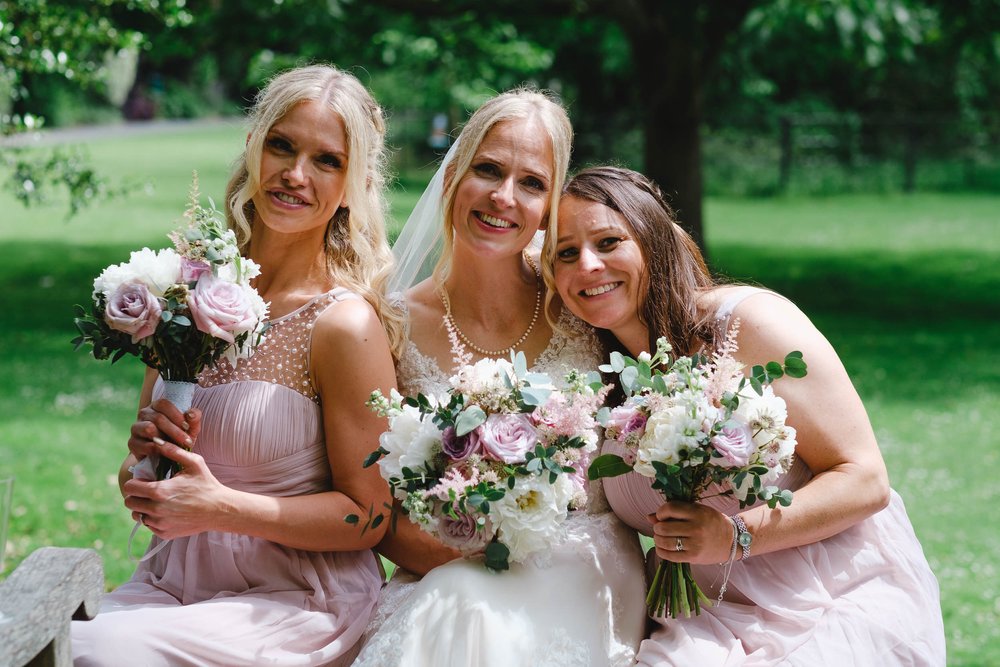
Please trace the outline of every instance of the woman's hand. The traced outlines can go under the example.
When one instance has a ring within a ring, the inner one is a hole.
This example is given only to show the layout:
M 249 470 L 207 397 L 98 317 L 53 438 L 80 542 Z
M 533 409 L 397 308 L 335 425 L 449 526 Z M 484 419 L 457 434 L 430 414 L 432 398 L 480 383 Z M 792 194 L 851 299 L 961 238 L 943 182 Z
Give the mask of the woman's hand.
M 234 491 L 220 483 L 214 476 L 201 456 L 158 438 L 153 441 L 154 450 L 150 452 L 164 456 L 181 464 L 183 470 L 169 480 L 157 481 L 128 480 L 123 487 L 126 507 L 132 510 L 132 518 L 143 523 L 155 534 L 163 539 L 170 539 L 223 528 L 222 522 L 233 502 Z
M 183 414 L 171 401 L 161 398 L 139 410 L 137 419 L 132 425 L 128 442 L 129 451 L 139 460 L 158 452 L 154 439 L 169 441 L 190 450 L 201 428 L 201 411 L 194 407 Z
M 653 538 L 657 557 L 663 560 L 699 564 L 716 564 L 728 561 L 731 553 L 733 537 L 733 524 L 725 514 L 701 504 L 675 501 L 668 501 L 648 517 L 653 524 Z

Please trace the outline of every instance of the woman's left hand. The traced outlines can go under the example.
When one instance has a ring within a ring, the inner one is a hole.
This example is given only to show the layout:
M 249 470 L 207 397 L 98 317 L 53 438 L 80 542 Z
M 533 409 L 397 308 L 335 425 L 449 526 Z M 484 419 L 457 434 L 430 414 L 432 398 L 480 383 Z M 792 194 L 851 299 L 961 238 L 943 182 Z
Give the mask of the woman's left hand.
M 169 480 L 155 481 L 128 480 L 123 486 L 126 507 L 132 510 L 132 518 L 143 523 L 156 535 L 164 540 L 186 536 L 210 530 L 218 530 L 233 491 L 219 482 L 214 476 L 201 456 L 170 443 L 159 441 L 157 445 L 157 453 L 181 464 L 184 469 Z
M 662 560 L 700 564 L 718 564 L 729 560 L 733 537 L 733 525 L 729 518 L 716 510 L 701 504 L 668 500 L 649 518 L 653 524 L 653 538 L 657 556 Z

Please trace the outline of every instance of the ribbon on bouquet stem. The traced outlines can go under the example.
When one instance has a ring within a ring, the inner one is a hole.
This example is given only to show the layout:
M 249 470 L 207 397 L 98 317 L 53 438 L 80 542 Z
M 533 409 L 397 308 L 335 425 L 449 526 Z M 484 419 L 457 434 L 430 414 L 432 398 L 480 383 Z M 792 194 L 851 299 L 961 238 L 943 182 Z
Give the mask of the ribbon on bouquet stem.
M 190 409 L 193 401 L 194 390 L 197 386 L 196 382 L 164 380 L 162 397 L 170 401 L 183 413 Z M 156 455 L 150 455 L 139 461 L 130 468 L 134 478 L 145 481 L 158 481 L 158 471 L 160 467 L 160 457 Z M 129 538 L 127 552 L 130 560 L 136 562 L 133 553 L 132 547 L 135 535 L 143 524 L 141 515 L 133 526 Z M 145 553 L 137 562 L 144 562 L 157 554 L 168 544 L 170 540 L 162 540 L 159 544 Z M 173 469 L 169 468 L 165 471 L 162 481 L 170 479 L 173 475 Z

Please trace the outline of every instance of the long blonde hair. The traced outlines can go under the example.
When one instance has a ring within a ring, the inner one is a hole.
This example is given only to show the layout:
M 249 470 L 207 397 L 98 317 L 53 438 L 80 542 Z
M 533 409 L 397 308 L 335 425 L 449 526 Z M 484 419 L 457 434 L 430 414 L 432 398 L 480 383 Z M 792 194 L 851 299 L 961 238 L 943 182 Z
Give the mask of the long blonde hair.
M 550 93 L 526 87 L 521 87 L 503 93 L 487 101 L 474 112 L 460 134 L 453 158 L 446 168 L 442 206 L 443 216 L 443 245 L 441 255 L 434 270 L 435 281 L 443 282 L 450 272 L 454 243 L 454 223 L 452 218 L 456 191 L 462 179 L 471 166 L 472 160 L 489 131 L 500 122 L 528 118 L 537 118 L 545 129 L 551 144 L 553 156 L 553 175 L 550 187 L 547 217 L 550 222 L 555 218 L 561 193 L 568 169 L 573 137 L 572 127 L 565 109 Z
M 388 206 L 385 194 L 386 170 L 385 125 L 383 111 L 365 87 L 352 75 L 331 65 L 312 65 L 288 70 L 272 78 L 256 97 L 248 116 L 249 132 L 245 148 L 237 159 L 226 192 L 226 214 L 229 225 L 236 233 L 241 249 L 246 252 L 249 245 L 255 213 L 252 198 L 260 189 L 260 168 L 264 142 L 269 129 L 297 104 L 307 101 L 323 102 L 343 120 L 348 141 L 348 161 L 345 196 L 348 206 L 339 208 L 327 225 L 325 247 L 328 269 L 335 284 L 354 291 L 366 299 L 376 311 L 386 331 L 393 353 L 398 357 L 404 341 L 404 319 L 402 313 L 387 300 L 386 290 L 394 260 L 387 241 L 385 220 Z

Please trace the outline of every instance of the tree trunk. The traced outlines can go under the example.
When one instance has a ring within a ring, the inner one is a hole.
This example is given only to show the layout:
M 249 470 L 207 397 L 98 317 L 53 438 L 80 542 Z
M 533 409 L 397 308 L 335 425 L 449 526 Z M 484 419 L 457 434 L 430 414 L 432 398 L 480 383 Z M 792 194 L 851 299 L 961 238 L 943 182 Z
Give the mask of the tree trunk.
M 656 17 L 639 30 L 629 31 L 643 116 L 644 134 L 644 161 L 646 175 L 657 183 L 677 212 L 679 223 L 689 231 L 704 252 L 703 215 L 702 205 L 703 191 L 700 128 L 702 120 L 702 74 L 700 54 L 694 45 L 683 37 L 685 31 L 667 17 Z

